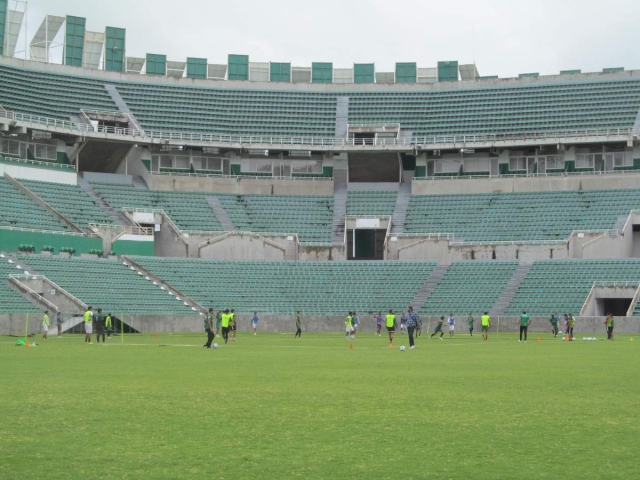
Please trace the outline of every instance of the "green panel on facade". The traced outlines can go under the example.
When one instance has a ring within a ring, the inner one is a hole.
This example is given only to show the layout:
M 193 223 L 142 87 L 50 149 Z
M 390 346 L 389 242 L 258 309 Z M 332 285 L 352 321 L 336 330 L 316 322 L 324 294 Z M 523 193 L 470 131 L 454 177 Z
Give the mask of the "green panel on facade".
M 54 248 L 54 253 L 58 253 L 61 248 L 68 247 L 75 249 L 77 255 L 84 253 L 89 253 L 90 250 L 102 250 L 102 239 L 90 237 L 65 235 L 32 231 L 24 231 L 2 230 L 2 235 L 0 235 L 0 251 L 11 252 L 16 252 L 21 244 L 33 245 L 36 252 L 40 252 L 45 246 L 50 246 Z
M 127 255 L 150 256 L 154 256 L 154 241 L 144 241 L 122 240 L 119 239 L 112 243 L 111 250 L 111 255 Z
M 208 60 L 203 58 L 197 58 L 187 57 L 187 78 L 206 79 L 207 77 L 207 66 Z
M 560 71 L 560 75 L 569 75 L 580 74 L 581 72 L 582 71 L 578 69 L 576 70 L 566 70 Z
M 86 19 L 82 17 L 66 16 L 66 30 L 64 50 L 65 52 L 65 65 L 80 67 L 83 65 L 83 53 Z
M 325 62 L 312 62 L 312 83 L 322 83 L 327 84 L 332 83 L 333 79 L 333 64 Z
M 354 64 L 354 83 L 359 84 L 374 83 L 375 69 L 375 64 Z
M 416 166 L 415 168 L 414 177 L 417 178 L 425 178 L 426 176 L 426 166 Z
M 228 80 L 248 80 L 249 74 L 249 69 L 248 67 L 249 59 L 248 55 L 228 54 Z
M 438 61 L 438 82 L 458 81 L 458 61 Z
M 121 28 L 107 27 L 105 33 L 106 33 L 105 50 L 105 71 L 124 72 L 125 70 L 125 48 L 126 30 Z
M 396 68 L 395 72 L 396 76 L 396 83 L 416 83 L 417 73 L 417 66 L 415 62 L 410 62 L 406 63 L 396 63 Z
M 166 75 L 166 55 L 154 54 L 146 54 L 146 74 L 151 75 Z
M 4 46 L 5 32 L 6 28 L 7 6 L 7 0 L 0 0 L 0 55 L 4 54 L 3 50 Z
M 615 67 L 611 68 L 604 68 L 602 72 L 605 73 L 615 73 L 622 72 L 625 70 L 624 67 Z
M 539 77 L 539 73 L 537 72 L 533 72 L 529 73 L 525 73 L 519 74 L 518 78 L 537 78 Z
M 283 63 L 271 62 L 270 65 L 270 82 L 291 82 L 291 63 Z

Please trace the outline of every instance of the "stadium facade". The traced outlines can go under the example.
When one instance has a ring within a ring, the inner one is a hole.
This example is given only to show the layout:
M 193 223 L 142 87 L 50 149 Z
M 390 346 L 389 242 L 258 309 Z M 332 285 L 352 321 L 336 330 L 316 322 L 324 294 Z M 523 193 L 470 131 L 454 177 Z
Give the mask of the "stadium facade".
M 414 62 L 397 63 L 394 72 L 378 72 L 373 64 L 356 64 L 345 70 L 325 61 L 298 68 L 286 62 L 252 62 L 247 55 L 229 55 L 226 65 L 195 57 L 175 62 L 155 53 L 139 58 L 126 56 L 126 30 L 106 26 L 105 32 L 88 32 L 84 18 L 47 16 L 29 45 L 29 60 L 14 57 L 23 17 L 20 10 L 0 0 L 0 163 L 3 196 L 0 249 L 4 252 L 0 316 L 6 331 L 16 315 L 43 308 L 76 313 L 92 302 L 135 316 L 168 314 L 163 330 L 185 316 L 185 326 L 208 305 L 229 304 L 245 315 L 257 309 L 278 320 L 300 308 L 330 329 L 334 318 L 351 309 L 370 312 L 414 304 L 426 315 L 488 311 L 507 318 L 524 308 L 539 316 L 563 309 L 587 317 L 612 309 L 619 316 L 636 317 L 640 292 L 640 72 L 613 68 L 590 74 L 571 69 L 549 77 L 531 73 L 508 79 L 479 75 L 477 66 L 448 61 L 426 69 Z M 63 32 L 62 64 L 49 61 L 58 33 Z M 112 281 L 93 285 L 86 279 L 103 270 L 110 272 Z M 548 278 L 571 278 L 571 285 Z M 191 279 L 206 279 L 207 289 Z

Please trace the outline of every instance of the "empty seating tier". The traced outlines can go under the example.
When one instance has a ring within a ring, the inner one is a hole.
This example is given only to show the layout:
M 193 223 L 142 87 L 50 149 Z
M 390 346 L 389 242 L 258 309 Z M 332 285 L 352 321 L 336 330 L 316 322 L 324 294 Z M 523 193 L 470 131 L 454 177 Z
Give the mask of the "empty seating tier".
M 22 255 L 18 257 L 19 263 L 28 266 L 29 272 L 44 275 L 69 293 L 95 309 L 102 308 L 104 313 L 155 314 L 163 314 L 187 315 L 195 313 L 190 306 L 185 306 L 183 301 L 171 295 L 118 261 L 104 259 L 64 258 L 35 255 Z
M 16 268 L 16 264 L 11 264 L 4 258 L 0 258 L 0 314 L 21 314 L 38 312 L 40 310 L 10 287 L 8 280 L 8 276 L 13 274 L 18 275 L 24 272 Z
M 152 257 L 136 257 L 135 261 L 206 307 L 223 308 L 235 308 L 238 313 L 249 314 L 256 310 L 263 314 L 292 314 L 299 309 L 306 315 L 346 315 L 349 310 L 356 310 L 361 318 L 391 308 L 400 311 L 406 308 L 433 270 L 435 263 L 421 262 L 276 262 L 222 261 L 186 259 L 164 259 Z
M 631 210 L 640 208 L 640 189 L 627 190 L 544 192 L 442 195 L 413 195 L 410 200 L 405 226 L 406 233 L 454 233 L 457 240 L 474 241 L 509 241 L 564 240 L 575 230 L 591 230 L 612 229 L 618 217 L 629 214 Z
M 68 226 L 51 213 L 45 208 L 31 199 L 23 192 L 5 178 L 0 177 L 0 225 L 5 226 L 32 229 L 55 231 L 64 231 L 69 230 Z
M 450 265 L 441 281 L 437 285 L 425 303 L 421 310 L 424 314 L 432 316 L 447 316 L 451 312 L 461 320 L 467 317 L 470 312 L 476 317 L 491 309 L 500 296 L 519 264 L 517 261 L 492 261 L 482 262 L 455 262 Z
M 547 260 L 534 262 L 531 268 L 518 288 L 504 315 L 518 315 L 524 310 L 533 315 L 551 315 L 554 311 L 561 314 L 570 313 L 578 316 L 592 287 L 595 282 L 633 282 L 640 281 L 640 260 L 625 259 L 626 260 Z
M 218 199 L 237 230 L 261 233 L 297 233 L 300 242 L 321 243 L 329 243 L 331 239 L 331 231 L 333 219 L 333 196 L 303 196 L 281 195 L 218 195 Z
M 347 215 L 356 216 L 392 216 L 395 209 L 398 191 L 348 191 L 347 204 Z
M 87 228 L 89 223 L 102 224 L 109 224 L 113 222 L 109 217 L 82 188 L 77 185 L 73 185 L 26 180 L 19 180 L 22 184 L 70 221 L 80 228 Z

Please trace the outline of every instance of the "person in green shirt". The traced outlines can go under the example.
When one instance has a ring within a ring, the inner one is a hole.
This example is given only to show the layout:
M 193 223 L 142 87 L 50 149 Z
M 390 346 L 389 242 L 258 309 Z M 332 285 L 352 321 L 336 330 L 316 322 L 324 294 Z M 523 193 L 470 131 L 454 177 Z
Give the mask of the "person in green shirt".
M 214 308 L 209 308 L 208 312 L 205 316 L 204 323 L 204 328 L 207 335 L 207 342 L 202 346 L 209 349 L 211 348 L 212 342 L 215 337 L 213 320 L 214 316 Z
M 110 313 L 109 312 L 105 320 L 105 325 L 107 334 L 107 338 L 110 338 L 113 329 L 112 314 Z
M 490 317 L 488 313 L 489 312 L 484 312 L 484 313 L 481 318 L 481 329 L 483 338 L 485 341 L 488 340 L 488 335 L 490 327 Z
M 559 330 L 559 325 L 558 327 L 559 321 L 559 317 L 557 313 L 558 312 L 554 312 L 551 316 L 550 320 L 549 320 L 552 326 L 552 332 L 554 336 L 554 338 L 558 336 Z
M 48 332 L 50 324 L 50 319 L 48 314 L 48 310 L 45 310 L 44 315 L 42 320 L 43 340 L 47 340 L 48 338 Z
M 607 328 L 607 336 L 608 340 L 613 340 L 614 319 L 612 314 L 610 313 L 609 313 L 606 318 L 604 322 Z
M 391 308 L 386 316 L 386 320 L 385 322 L 389 337 L 390 346 L 392 346 L 395 331 L 396 325 L 396 317 Z
M 355 331 L 353 325 L 353 315 L 351 311 L 349 311 L 345 321 L 346 333 L 346 339 L 354 339 L 355 337 L 354 335 Z
M 215 330 L 216 335 L 219 335 L 221 330 L 221 324 L 222 312 L 220 311 L 219 310 L 216 314 L 216 332 Z
M 236 342 L 236 335 L 237 325 L 235 317 L 235 309 L 231 309 L 230 316 L 231 314 L 230 324 L 229 326 L 232 337 L 232 341 Z
M 92 320 L 93 314 L 91 306 L 88 306 L 83 316 L 84 320 L 85 338 L 85 343 L 92 344 L 91 339 L 92 331 L 93 333 Z
M 468 326 L 470 334 L 470 336 L 473 336 L 474 324 L 474 318 L 472 312 L 470 312 L 468 318 Z
M 221 322 L 222 336 L 225 342 L 225 345 L 228 341 L 229 331 L 230 330 L 231 314 L 229 313 L 229 309 L 225 309 L 223 314 L 221 316 Z
M 102 313 L 102 309 L 99 308 L 96 315 L 94 317 L 94 323 L 96 331 L 96 335 L 97 343 L 100 343 L 100 336 L 104 344 L 106 340 L 105 325 L 105 318 Z
M 440 335 L 439 339 L 443 341 L 443 336 L 444 332 L 442 330 L 444 324 L 445 318 L 444 316 L 441 316 L 436 326 L 434 331 L 429 338 L 431 339 L 432 338 L 439 333 L 440 333 Z
M 294 338 L 301 338 L 301 326 L 300 311 L 297 311 L 295 324 L 296 326 L 296 332 Z
M 569 336 L 569 340 L 572 341 L 574 340 L 574 335 L 573 335 L 575 324 L 575 319 L 572 313 L 569 313 L 569 317 L 567 322 L 568 326 Z
M 527 339 L 527 335 L 528 327 L 530 323 L 530 316 L 525 312 L 527 311 L 523 311 L 523 312 L 520 316 L 520 337 L 519 342 L 523 342 L 523 333 L 524 335 L 524 343 L 526 343 Z

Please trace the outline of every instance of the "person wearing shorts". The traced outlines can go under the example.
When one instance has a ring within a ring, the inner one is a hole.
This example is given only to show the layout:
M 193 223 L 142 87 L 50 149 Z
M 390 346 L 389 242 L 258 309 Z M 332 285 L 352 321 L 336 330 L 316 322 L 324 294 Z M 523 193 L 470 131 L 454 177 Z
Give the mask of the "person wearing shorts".
M 614 319 L 612 314 L 610 313 L 609 313 L 606 318 L 604 323 L 605 323 L 607 330 L 607 339 L 609 340 L 613 340 Z
M 83 316 L 84 320 L 85 339 L 85 343 L 92 344 L 91 340 L 91 336 L 93 331 L 92 324 L 92 320 L 93 314 L 91 306 L 88 306 L 86 311 Z
M 207 340 L 203 347 L 210 349 L 212 345 L 213 340 L 215 337 L 213 321 L 214 313 L 214 308 L 209 308 L 208 312 L 205 316 L 204 323 L 204 328 L 207 335 Z
M 356 333 L 357 335 L 357 330 L 359 326 L 359 317 L 358 317 L 356 312 L 354 311 L 352 314 L 352 322 L 354 330 L 354 337 Z
M 439 340 L 443 340 L 443 336 L 444 332 L 442 330 L 444 323 L 445 319 L 444 316 L 441 316 L 437 324 L 433 333 L 431 334 L 430 339 L 437 335 L 439 332 L 440 334 Z
M 488 336 L 490 325 L 490 317 L 488 313 L 489 312 L 484 312 L 484 313 L 481 318 L 481 328 L 483 339 L 484 341 L 488 340 Z
M 300 311 L 297 311 L 296 318 L 296 333 L 294 337 L 294 339 L 297 338 L 301 338 L 301 326 Z
M 49 327 L 50 325 L 50 319 L 48 314 L 48 310 L 44 311 L 44 315 L 42 320 L 43 340 L 47 340 Z
M 391 308 L 386 316 L 386 320 L 385 322 L 389 337 L 390 346 L 392 346 L 396 325 L 396 317 Z
M 467 321 L 468 321 L 468 325 L 470 336 L 473 336 L 474 324 L 474 318 L 472 312 L 470 312 Z
M 236 342 L 237 321 L 236 323 L 235 314 L 235 309 L 231 309 L 230 316 L 231 314 L 230 325 L 230 330 L 232 337 L 232 341 Z
M 113 328 L 112 314 L 108 313 L 107 317 L 105 319 L 105 326 L 107 334 L 107 338 L 110 338 Z
M 252 324 L 254 335 L 255 337 L 257 334 L 257 325 L 258 327 L 259 318 L 256 310 L 254 313 L 252 320 Z
M 348 316 L 347 316 L 345 321 L 346 333 L 346 339 L 353 339 L 355 338 L 354 334 L 355 330 L 353 326 L 353 319 L 352 312 L 348 312 Z
M 570 314 L 569 312 L 568 325 L 568 330 L 569 340 L 574 340 L 574 334 L 573 336 L 575 324 L 575 319 L 571 312 Z
M 557 313 L 553 313 L 551 316 L 550 320 L 549 320 L 552 326 L 552 332 L 554 336 L 554 338 L 558 336 L 559 330 L 558 324 L 559 322 L 559 317 Z
M 455 318 L 452 312 L 450 315 L 448 319 L 448 322 L 449 334 L 451 338 L 454 334 L 455 326 Z
M 222 313 L 224 312 L 218 311 L 216 315 L 216 332 L 215 330 L 216 335 L 219 335 L 221 330 L 221 323 Z
M 96 330 L 97 343 L 100 343 L 100 336 L 104 344 L 106 340 L 106 327 L 105 318 L 102 313 L 102 309 L 99 308 L 96 315 L 94 317 L 95 330 Z
M 63 316 L 62 312 L 57 312 L 56 316 L 57 332 L 57 338 L 61 338 L 62 333 L 63 317 Z
M 383 319 L 381 312 L 377 312 L 379 313 L 375 316 L 374 317 L 376 320 L 376 324 L 377 328 L 376 332 L 376 336 L 380 336 L 381 335 L 381 331 Z
M 224 340 L 225 344 L 227 344 L 229 335 L 230 328 L 231 314 L 229 313 L 229 309 L 225 309 L 224 313 L 221 316 L 221 326 L 222 336 Z
M 400 322 L 400 326 L 401 334 L 406 332 L 406 326 L 408 318 L 406 312 L 403 312 L 401 316 Z
M 530 321 L 530 317 L 526 312 L 524 310 L 520 316 L 520 326 L 519 330 L 520 334 L 519 342 L 523 342 L 523 335 L 524 337 L 524 343 L 526 343 L 527 339 L 528 325 L 529 327 Z

